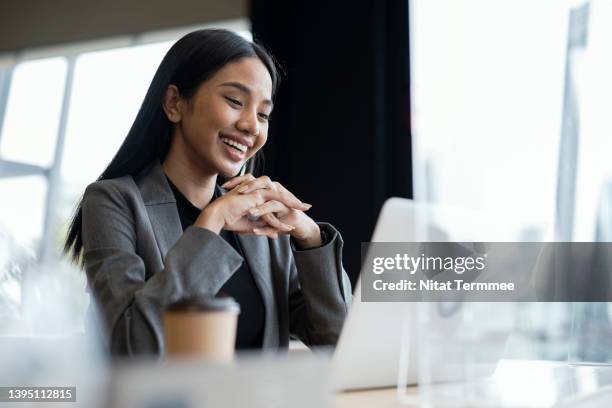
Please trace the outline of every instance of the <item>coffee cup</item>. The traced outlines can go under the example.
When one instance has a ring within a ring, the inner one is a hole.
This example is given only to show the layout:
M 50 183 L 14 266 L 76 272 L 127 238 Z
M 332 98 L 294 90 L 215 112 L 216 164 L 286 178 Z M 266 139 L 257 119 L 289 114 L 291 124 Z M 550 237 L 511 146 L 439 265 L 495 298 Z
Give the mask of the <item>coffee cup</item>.
M 196 357 L 219 361 L 230 361 L 234 354 L 238 316 L 240 312 L 240 305 L 232 297 L 202 297 L 198 298 L 185 299 L 170 305 L 165 309 L 164 320 L 166 355 L 170 357 Z

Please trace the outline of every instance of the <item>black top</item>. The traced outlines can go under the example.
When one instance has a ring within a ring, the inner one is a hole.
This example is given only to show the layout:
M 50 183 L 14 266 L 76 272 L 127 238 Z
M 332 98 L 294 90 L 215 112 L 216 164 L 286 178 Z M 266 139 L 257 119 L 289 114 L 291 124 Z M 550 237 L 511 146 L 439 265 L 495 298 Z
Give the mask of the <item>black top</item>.
M 262 348 L 262 344 L 265 315 L 263 300 L 247 263 L 243 261 L 240 267 L 220 289 L 219 294 L 225 294 L 231 296 L 239 303 L 241 311 L 239 315 L 236 340 L 236 349 Z M 188 200 L 168 178 L 169 184 L 174 194 L 181 223 L 183 230 L 194 224 L 201 211 Z M 244 253 L 234 232 L 222 230 L 219 235 L 225 240 L 244 258 Z M 216 188 L 211 202 L 215 200 L 218 196 Z

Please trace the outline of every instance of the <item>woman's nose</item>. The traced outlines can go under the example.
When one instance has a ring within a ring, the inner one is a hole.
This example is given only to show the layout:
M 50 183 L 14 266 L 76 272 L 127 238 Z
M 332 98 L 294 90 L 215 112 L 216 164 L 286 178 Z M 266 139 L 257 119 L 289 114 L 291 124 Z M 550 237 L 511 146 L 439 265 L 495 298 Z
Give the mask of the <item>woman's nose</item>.
M 257 113 L 244 111 L 240 119 L 237 124 L 238 129 L 242 132 L 249 134 L 249 135 L 258 136 L 260 131 L 260 127 L 259 122 L 257 119 Z

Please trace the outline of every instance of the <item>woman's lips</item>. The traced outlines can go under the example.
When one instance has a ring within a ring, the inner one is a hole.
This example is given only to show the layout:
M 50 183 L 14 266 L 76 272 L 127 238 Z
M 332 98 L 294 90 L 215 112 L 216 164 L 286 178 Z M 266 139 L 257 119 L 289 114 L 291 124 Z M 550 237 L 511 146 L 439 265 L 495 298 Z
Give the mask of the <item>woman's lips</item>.
M 246 156 L 246 152 L 242 152 L 235 148 L 225 143 L 219 138 L 219 142 L 221 145 L 223 150 L 224 150 L 231 160 L 238 162 L 244 160 Z

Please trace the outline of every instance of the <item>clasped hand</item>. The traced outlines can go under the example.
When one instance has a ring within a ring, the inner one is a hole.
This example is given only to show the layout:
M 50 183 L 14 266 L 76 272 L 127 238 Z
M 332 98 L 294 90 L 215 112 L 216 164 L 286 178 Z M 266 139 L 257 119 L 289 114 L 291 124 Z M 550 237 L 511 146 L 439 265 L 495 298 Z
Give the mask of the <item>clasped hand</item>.
M 245 234 L 255 234 L 277 239 L 279 234 L 290 234 L 297 242 L 301 248 L 310 248 L 321 245 L 320 229 L 316 223 L 304 213 L 312 206 L 299 200 L 281 184 L 273 181 L 267 176 L 256 178 L 250 174 L 233 178 L 222 186 L 230 191 L 207 206 L 195 223 L 218 232 L 223 229 Z

